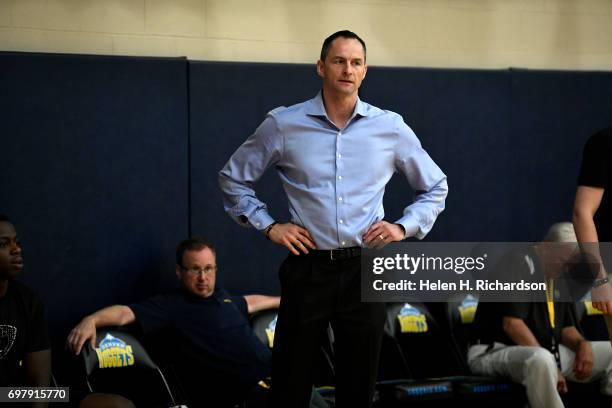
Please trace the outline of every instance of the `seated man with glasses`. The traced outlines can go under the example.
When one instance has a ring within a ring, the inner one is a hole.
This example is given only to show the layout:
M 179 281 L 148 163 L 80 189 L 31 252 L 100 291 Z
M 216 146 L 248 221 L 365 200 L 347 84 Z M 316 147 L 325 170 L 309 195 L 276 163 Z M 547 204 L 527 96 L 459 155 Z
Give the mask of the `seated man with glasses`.
M 253 386 L 270 375 L 271 363 L 271 352 L 256 336 L 249 326 L 248 314 L 279 306 L 280 298 L 260 295 L 232 296 L 222 289 L 215 287 L 217 267 L 215 250 L 212 244 L 200 238 L 191 238 L 179 243 L 176 253 L 176 274 L 182 285 L 179 289 L 128 305 L 115 305 L 100 310 L 84 318 L 70 333 L 67 340 L 67 346 L 78 355 L 86 341 L 94 347 L 96 328 L 106 326 L 121 326 L 136 322 L 147 333 L 169 330 L 172 337 L 172 352 L 176 357 L 174 365 L 191 407 L 204 406 L 222 407 L 231 406 Z

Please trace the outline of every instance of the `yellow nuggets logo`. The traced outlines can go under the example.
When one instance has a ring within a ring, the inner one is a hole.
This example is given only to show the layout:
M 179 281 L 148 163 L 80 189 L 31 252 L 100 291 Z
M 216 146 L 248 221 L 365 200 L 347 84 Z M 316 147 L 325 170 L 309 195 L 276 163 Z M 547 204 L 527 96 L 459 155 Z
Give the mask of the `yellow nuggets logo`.
M 407 303 L 402 307 L 397 317 L 399 321 L 402 334 L 403 333 L 420 333 L 428 331 L 428 326 L 426 316 L 419 311 L 418 309 Z
M 592 301 L 585 301 L 584 303 L 585 305 L 586 313 L 588 316 L 597 315 L 602 315 L 603 313 L 599 310 L 594 307 L 592 303 Z
M 97 354 L 100 368 L 104 368 L 125 367 L 134 365 L 134 358 L 132 348 L 131 346 L 126 344 L 123 340 L 116 338 L 109 334 L 107 334 L 105 338 L 100 342 L 99 347 L 95 349 Z
M 462 324 L 468 324 L 473 323 L 478 304 L 478 300 L 474 297 L 472 295 L 468 295 L 462 302 L 458 309 L 460 316 Z
M 275 316 L 275 317 L 269 324 L 265 331 L 268 339 L 268 344 L 269 348 L 273 348 L 274 338 L 276 325 L 278 316 Z

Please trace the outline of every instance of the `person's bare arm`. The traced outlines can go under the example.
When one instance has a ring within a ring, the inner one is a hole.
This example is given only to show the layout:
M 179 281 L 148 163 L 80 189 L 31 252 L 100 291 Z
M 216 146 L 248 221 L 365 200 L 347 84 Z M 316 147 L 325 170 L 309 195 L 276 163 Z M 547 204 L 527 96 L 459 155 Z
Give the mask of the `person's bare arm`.
M 256 295 L 244 295 L 247 305 L 248 313 L 251 314 L 263 310 L 274 308 L 278 308 L 280 304 L 280 297 L 276 296 Z
M 562 343 L 575 352 L 575 357 L 573 366 L 573 370 L 577 379 L 582 380 L 587 378 L 591 375 L 593 364 L 593 355 L 590 343 L 583 338 L 583 337 L 573 325 L 562 329 Z
M 79 354 L 85 342 L 89 341 L 92 347 L 95 347 L 96 331 L 97 327 L 112 326 L 123 326 L 134 322 L 136 318 L 133 312 L 129 307 L 122 305 L 115 305 L 100 310 L 86 317 L 76 326 L 71 331 L 67 339 L 67 347 L 76 354 Z
M 35 387 L 49 387 L 50 383 L 51 369 L 51 353 L 50 349 L 46 349 L 38 351 L 26 353 L 24 356 L 23 362 L 28 386 Z M 48 403 L 43 402 L 39 402 L 31 405 L 36 408 L 43 408 L 48 406 Z
M 504 331 L 512 341 L 518 345 L 524 346 L 528 346 L 541 347 L 541 346 L 535 337 L 532 332 L 522 319 L 514 317 L 504 316 L 503 319 L 503 329 Z
M 598 245 L 594 244 L 599 242 L 598 236 L 594 220 L 594 216 L 601 203 L 604 192 L 604 188 L 585 186 L 579 186 L 577 190 L 576 195 L 573 212 L 573 221 L 574 227 L 578 241 L 587 244 L 582 246 L 583 250 L 593 257 L 601 266 L 598 272 L 597 279 L 604 279 L 607 275 L 600 254 Z M 609 283 L 593 289 L 592 294 L 593 306 L 607 315 L 612 315 L 612 288 Z
M 594 216 L 601 203 L 604 192 L 603 188 L 584 186 L 579 186 L 576 193 L 575 201 L 573 211 L 573 222 L 576 235 L 579 242 L 593 243 L 599 241 L 594 221 Z

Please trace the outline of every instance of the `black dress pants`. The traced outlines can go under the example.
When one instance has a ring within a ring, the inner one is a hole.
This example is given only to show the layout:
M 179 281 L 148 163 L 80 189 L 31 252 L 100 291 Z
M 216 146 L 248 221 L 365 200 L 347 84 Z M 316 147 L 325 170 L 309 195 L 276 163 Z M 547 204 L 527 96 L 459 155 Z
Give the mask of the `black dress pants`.
M 308 408 L 310 399 L 312 384 L 313 363 L 329 322 L 333 326 L 335 342 L 336 404 L 338 408 L 367 408 L 371 407 L 378 366 L 379 354 L 386 309 L 383 303 L 362 303 L 360 297 L 360 256 L 341 260 L 331 260 L 328 256 L 310 254 L 297 256 L 291 255 L 282 263 L 279 273 L 281 285 L 281 303 L 277 322 L 273 352 L 272 385 L 272 407 L 277 408 Z

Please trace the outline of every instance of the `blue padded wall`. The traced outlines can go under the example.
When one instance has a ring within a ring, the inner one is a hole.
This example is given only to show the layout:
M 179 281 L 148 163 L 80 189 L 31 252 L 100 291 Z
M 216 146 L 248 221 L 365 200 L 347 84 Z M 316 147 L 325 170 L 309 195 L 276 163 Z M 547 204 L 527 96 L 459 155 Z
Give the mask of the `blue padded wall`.
M 218 246 L 219 283 L 234 293 L 278 293 L 277 268 L 287 252 L 256 233 L 238 226 L 224 213 L 216 175 L 234 150 L 249 136 L 270 109 L 314 97 L 321 85 L 313 65 L 192 62 L 179 59 L 0 53 L 0 65 L 3 159 L 0 163 L 0 210 L 13 218 L 24 241 L 27 267 L 23 279 L 44 295 L 53 327 L 61 332 L 86 313 L 109 303 L 133 301 L 173 285 L 173 249 L 190 231 L 210 238 Z M 612 122 L 612 73 L 514 70 L 462 70 L 370 67 L 360 95 L 366 102 L 401 113 L 449 178 L 450 192 L 446 210 L 427 239 L 438 241 L 537 240 L 551 222 L 569 219 L 582 147 L 588 135 Z M 287 220 L 286 199 L 273 168 L 257 183 L 257 191 L 279 221 Z M 399 175 L 388 186 L 385 202 L 388 219 L 395 219 L 413 194 Z
M 584 144 L 589 136 L 602 128 L 612 125 L 612 73 L 591 72 L 511 70 L 512 91 L 510 103 L 512 108 L 509 133 L 510 141 L 506 155 L 512 160 L 512 171 L 504 183 L 511 192 L 512 199 L 503 205 L 513 218 L 513 226 L 505 240 L 537 240 L 544 234 L 551 223 L 571 219 L 573 203 Z
M 426 239 L 436 241 L 487 241 L 502 240 L 509 226 L 509 216 L 503 203 L 508 201 L 506 186 L 501 183 L 491 183 L 492 177 L 508 173 L 507 139 L 509 120 L 509 84 L 507 71 L 389 68 L 370 68 L 362 87 L 364 99 L 377 106 L 400 113 L 406 122 L 416 133 L 424 147 L 448 176 L 449 192 L 445 210 Z M 406 193 L 408 186 L 403 176 L 396 175 L 389 184 L 385 197 L 385 208 L 388 220 L 396 220 L 411 199 Z
M 187 64 L 185 59 L 129 58 L 67 55 L 0 53 L 0 66 L 2 158 L 0 162 L 0 211 L 12 218 L 23 241 L 25 265 L 23 280 L 41 293 L 46 304 L 54 336 L 61 339 L 72 325 L 85 314 L 112 303 L 133 301 L 175 284 L 174 269 L 174 250 L 176 242 L 188 234 L 188 185 Z

